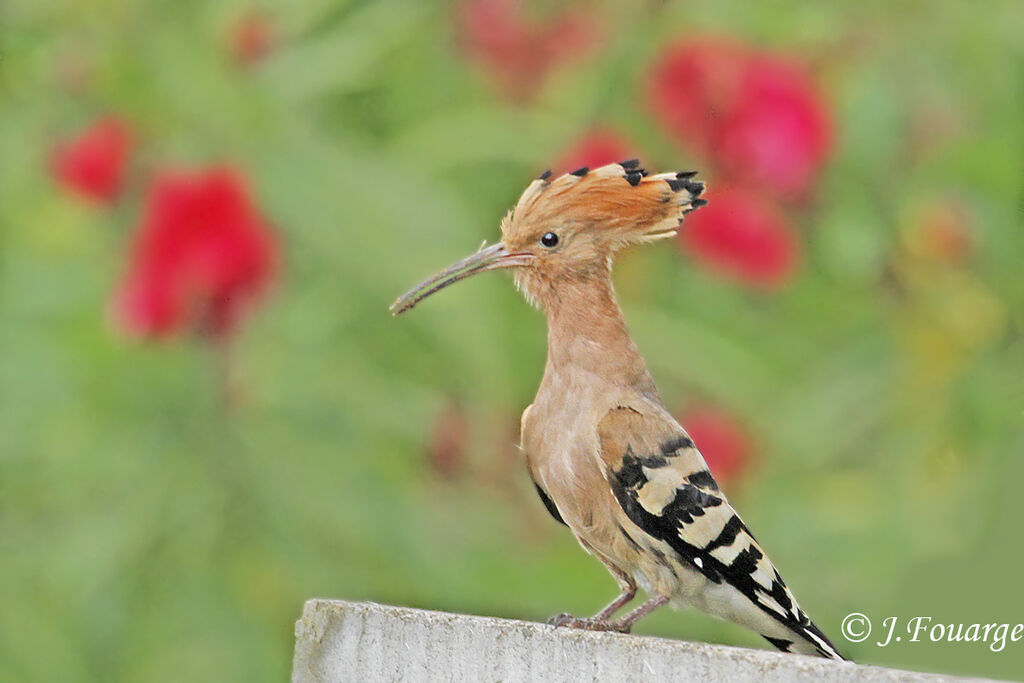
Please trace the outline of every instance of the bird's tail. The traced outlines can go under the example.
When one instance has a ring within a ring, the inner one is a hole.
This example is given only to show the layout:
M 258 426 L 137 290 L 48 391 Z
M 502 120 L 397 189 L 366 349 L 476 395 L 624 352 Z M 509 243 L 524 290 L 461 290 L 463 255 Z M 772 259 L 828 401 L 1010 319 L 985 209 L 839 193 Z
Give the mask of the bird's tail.
M 778 649 L 785 652 L 820 656 L 839 661 L 848 661 L 838 651 L 824 633 L 811 621 L 807 619 L 806 623 L 791 625 L 790 629 L 798 638 L 792 640 L 761 634 L 764 638 Z

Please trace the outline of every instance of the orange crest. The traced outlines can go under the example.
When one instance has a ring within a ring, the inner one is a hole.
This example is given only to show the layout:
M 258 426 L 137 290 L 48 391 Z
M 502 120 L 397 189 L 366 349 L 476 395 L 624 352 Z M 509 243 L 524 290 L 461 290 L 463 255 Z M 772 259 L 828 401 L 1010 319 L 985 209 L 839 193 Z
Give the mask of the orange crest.
M 649 176 L 636 159 L 591 170 L 585 167 L 553 179 L 547 171 L 529 185 L 514 208 L 501 224 L 503 239 L 507 242 L 533 242 L 537 233 L 556 225 L 572 225 L 584 228 L 597 228 L 620 237 L 625 242 L 642 242 L 672 236 L 686 213 L 704 205 L 706 201 L 698 198 L 704 189 L 704 184 L 692 179 L 697 172 L 663 173 Z

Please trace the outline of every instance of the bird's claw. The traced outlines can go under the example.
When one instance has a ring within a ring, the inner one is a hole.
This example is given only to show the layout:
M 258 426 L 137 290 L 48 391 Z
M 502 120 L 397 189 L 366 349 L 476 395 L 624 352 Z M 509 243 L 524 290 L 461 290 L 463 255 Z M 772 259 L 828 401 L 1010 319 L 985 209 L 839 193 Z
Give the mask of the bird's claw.
M 565 626 L 568 622 L 576 619 L 573 615 L 566 613 L 561 613 L 548 619 L 546 623 L 549 625 L 558 626 Z
M 613 621 L 601 620 L 593 618 L 586 618 L 576 617 L 567 613 L 562 613 L 548 619 L 547 623 L 556 627 L 563 627 L 594 631 L 612 631 L 622 633 L 629 633 L 631 625 L 623 623 L 619 620 Z

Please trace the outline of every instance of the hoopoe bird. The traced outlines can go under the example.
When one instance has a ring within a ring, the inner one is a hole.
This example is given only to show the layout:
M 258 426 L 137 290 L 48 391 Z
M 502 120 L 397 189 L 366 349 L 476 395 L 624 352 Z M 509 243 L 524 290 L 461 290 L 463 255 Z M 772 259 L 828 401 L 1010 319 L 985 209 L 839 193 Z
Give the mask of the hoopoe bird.
M 583 548 L 600 560 L 617 580 L 621 594 L 589 619 L 562 613 L 548 622 L 558 626 L 627 632 L 636 621 L 662 605 L 690 606 L 757 631 L 779 650 L 843 659 L 831 642 L 798 605 L 793 593 L 720 489 L 693 441 L 665 407 L 643 359 L 629 335 L 615 296 L 611 275 L 613 258 L 625 248 L 675 236 L 685 214 L 702 206 L 704 184 L 694 179 L 695 172 L 647 174 L 636 159 L 591 170 L 582 168 L 554 179 L 548 171 L 532 182 L 501 224 L 502 241 L 478 251 L 413 288 L 390 307 L 395 316 L 410 309 L 427 296 L 471 275 L 495 269 L 512 269 L 517 287 L 547 315 L 548 353 L 544 376 L 534 401 L 521 416 L 521 444 L 535 488 L 552 517 L 569 527 Z M 639 585 L 650 599 L 618 619 L 614 615 L 635 597 Z

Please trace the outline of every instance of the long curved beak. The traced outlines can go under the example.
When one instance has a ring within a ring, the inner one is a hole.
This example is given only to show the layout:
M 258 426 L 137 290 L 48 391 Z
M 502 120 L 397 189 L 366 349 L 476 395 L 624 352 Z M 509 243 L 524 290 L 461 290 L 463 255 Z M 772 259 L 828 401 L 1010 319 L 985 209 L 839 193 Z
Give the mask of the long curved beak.
M 390 307 L 392 314 L 396 316 L 412 308 L 423 299 L 458 281 L 478 273 L 496 269 L 526 265 L 534 257 L 530 253 L 510 253 L 501 242 L 487 247 L 483 247 L 475 253 L 420 283 L 398 298 Z

